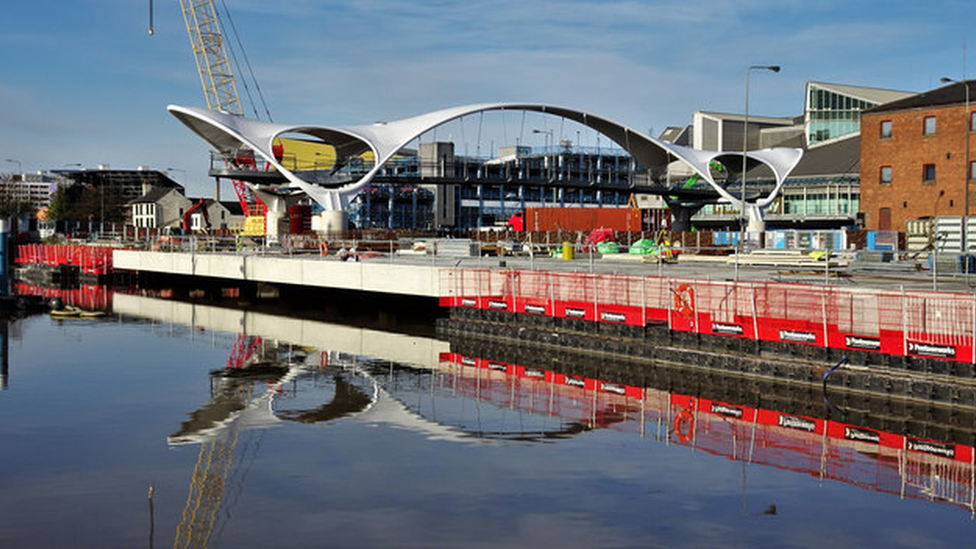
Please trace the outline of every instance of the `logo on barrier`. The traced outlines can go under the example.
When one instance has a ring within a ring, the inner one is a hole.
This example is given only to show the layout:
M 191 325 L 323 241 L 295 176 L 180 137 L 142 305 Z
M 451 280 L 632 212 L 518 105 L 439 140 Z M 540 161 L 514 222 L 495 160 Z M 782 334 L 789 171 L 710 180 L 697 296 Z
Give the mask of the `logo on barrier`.
M 508 368 L 506 364 L 495 362 L 489 362 L 488 367 L 492 370 L 506 372 Z
M 880 344 L 880 340 L 876 338 L 872 338 L 847 335 L 849 336 L 845 336 L 845 343 L 846 347 L 856 349 L 875 350 L 879 350 L 881 346 Z
M 907 447 L 910 451 L 914 451 L 954 459 L 956 453 L 954 444 L 952 445 L 909 438 L 907 440 Z
M 601 382 L 600 388 L 602 391 L 622 395 L 626 395 L 626 390 L 624 386 L 616 384 L 604 382 Z
M 626 322 L 626 315 L 622 313 L 610 312 L 601 312 L 601 320 L 612 322 L 617 322 L 621 323 Z
M 572 318 L 585 318 L 585 310 L 576 308 L 565 308 L 565 316 Z
M 471 366 L 475 366 L 477 363 L 475 359 L 467 357 L 461 357 L 461 364 L 464 365 Z
M 489 300 L 488 305 L 489 303 L 489 308 L 495 309 L 506 310 L 509 308 L 507 302 L 493 300 Z
M 874 431 L 850 426 L 846 426 L 844 430 L 844 438 L 848 440 L 868 442 L 877 444 L 880 443 L 880 434 Z
M 779 337 L 781 341 L 802 342 L 807 342 L 812 343 L 816 341 L 816 335 L 814 332 L 790 330 L 779 330 Z
M 729 417 L 741 419 L 743 415 L 743 411 L 742 408 L 723 404 L 719 404 L 713 403 L 710 408 L 712 413 L 718 414 Z
M 545 314 L 546 308 L 543 306 L 527 304 L 524 307 L 524 312 L 531 314 Z
M 541 370 L 537 369 L 529 368 L 524 369 L 524 374 L 526 377 L 537 378 L 545 378 L 545 372 Z
M 910 354 L 921 356 L 925 356 L 943 358 L 956 358 L 956 347 L 948 345 L 939 345 L 911 342 L 908 343 L 908 350 Z
M 462 298 L 460 302 L 461 306 L 467 306 L 472 307 L 477 305 L 477 301 L 473 299 L 466 298 Z
M 583 379 L 572 377 L 566 377 L 564 384 L 568 386 L 581 387 L 585 387 L 585 380 Z
M 806 418 L 781 414 L 778 419 L 778 425 L 782 427 L 810 432 L 814 432 L 816 428 L 816 422 Z
M 692 319 L 695 314 L 696 309 L 695 302 L 695 292 L 693 287 L 688 284 L 681 284 L 674 293 L 674 308 L 678 313 L 687 318 Z
M 711 326 L 712 328 L 712 332 L 716 333 L 725 334 L 742 335 L 744 334 L 744 330 L 743 326 L 737 324 L 717 323 L 713 322 Z

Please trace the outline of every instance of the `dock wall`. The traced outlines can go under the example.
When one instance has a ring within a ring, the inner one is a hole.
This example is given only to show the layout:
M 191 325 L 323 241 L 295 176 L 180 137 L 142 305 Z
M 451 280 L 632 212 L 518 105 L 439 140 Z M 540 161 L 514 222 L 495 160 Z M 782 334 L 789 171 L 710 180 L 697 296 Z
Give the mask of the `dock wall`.
M 216 278 L 241 281 L 281 284 L 436 298 L 442 296 L 440 268 L 434 266 L 397 264 L 375 261 L 363 262 L 327 260 L 316 256 L 277 256 L 253 254 L 181 253 L 165 253 L 130 250 L 116 250 L 113 259 L 115 268 L 143 272 L 151 272 L 175 275 Z

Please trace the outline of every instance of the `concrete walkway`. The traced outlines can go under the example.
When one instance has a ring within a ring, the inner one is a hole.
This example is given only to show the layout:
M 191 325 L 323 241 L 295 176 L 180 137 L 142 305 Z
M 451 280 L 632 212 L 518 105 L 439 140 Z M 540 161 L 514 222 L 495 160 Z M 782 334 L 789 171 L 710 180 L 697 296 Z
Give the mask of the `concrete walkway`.
M 437 297 L 447 294 L 441 287 L 443 270 L 455 268 L 478 269 L 514 268 L 571 272 L 588 272 L 719 280 L 755 280 L 900 290 L 976 293 L 976 275 L 945 273 L 934 279 L 931 271 L 918 269 L 911 263 L 855 263 L 845 266 L 803 259 L 793 263 L 780 261 L 776 264 L 758 265 L 744 257 L 738 267 L 729 257 L 682 255 L 677 263 L 642 262 L 625 254 L 603 258 L 598 254 L 582 254 L 573 260 L 520 256 L 494 257 L 446 257 L 430 255 L 401 254 L 364 257 L 357 261 L 341 261 L 333 255 L 326 257 L 311 253 L 290 255 L 278 252 L 219 253 L 201 253 L 116 250 L 113 257 L 115 268 L 129 270 L 269 283 L 342 289 L 428 297 Z

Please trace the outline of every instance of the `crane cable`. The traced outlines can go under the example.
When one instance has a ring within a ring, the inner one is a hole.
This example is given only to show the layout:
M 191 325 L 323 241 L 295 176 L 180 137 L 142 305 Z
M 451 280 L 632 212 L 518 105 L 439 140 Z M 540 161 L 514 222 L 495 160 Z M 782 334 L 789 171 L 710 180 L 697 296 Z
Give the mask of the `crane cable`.
M 221 5 L 229 23 L 235 40 L 237 43 L 251 79 L 258 95 L 265 113 L 269 121 L 273 123 L 273 119 L 271 115 L 261 89 L 243 45 L 241 41 L 234 22 L 224 0 L 221 0 Z M 257 118 L 261 118 L 257 111 L 257 107 L 250 92 L 246 77 L 243 81 L 246 93 Z M 241 73 L 240 67 L 233 47 L 229 48 L 235 65 L 238 65 L 238 72 Z
M 273 123 L 273 118 L 268 107 L 259 83 L 255 75 L 232 18 L 225 2 L 221 0 L 222 7 L 227 19 L 230 24 L 232 33 L 240 51 L 249 74 L 260 100 L 263 109 L 269 121 Z M 249 102 L 256 118 L 260 119 L 256 104 L 252 95 L 246 78 L 242 78 L 242 82 Z M 150 36 L 155 35 L 154 22 L 154 9 L 153 0 L 149 0 L 149 27 L 148 32 Z M 234 64 L 237 68 L 238 74 L 242 74 L 241 66 L 237 58 L 235 49 L 230 44 L 226 44 L 229 52 Z

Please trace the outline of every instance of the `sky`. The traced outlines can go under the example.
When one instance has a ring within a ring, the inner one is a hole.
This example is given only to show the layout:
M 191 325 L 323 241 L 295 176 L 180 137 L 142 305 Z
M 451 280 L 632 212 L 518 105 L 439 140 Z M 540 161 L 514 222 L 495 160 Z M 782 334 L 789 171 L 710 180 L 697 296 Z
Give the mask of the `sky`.
M 454 1 L 214 0 L 221 9 L 226 6 L 275 123 L 344 126 L 399 119 L 456 105 L 505 101 L 545 103 L 585 110 L 656 135 L 668 126 L 690 125 L 694 111 L 743 112 L 748 65 L 781 64 L 781 73 L 752 72 L 748 91 L 751 115 L 790 116 L 802 114 L 805 82 L 820 81 L 918 92 L 940 87 L 939 77 L 959 78 L 972 73 L 973 19 L 970 3 L 959 0 L 821 0 L 817 2 L 793 0 L 508 0 Z M 206 106 L 178 0 L 154 0 L 155 36 L 149 36 L 149 0 L 4 0 L 0 15 L 0 173 L 99 167 L 166 170 L 192 194 L 213 194 L 207 145 L 166 112 L 166 105 Z M 223 32 L 233 41 L 226 19 Z

